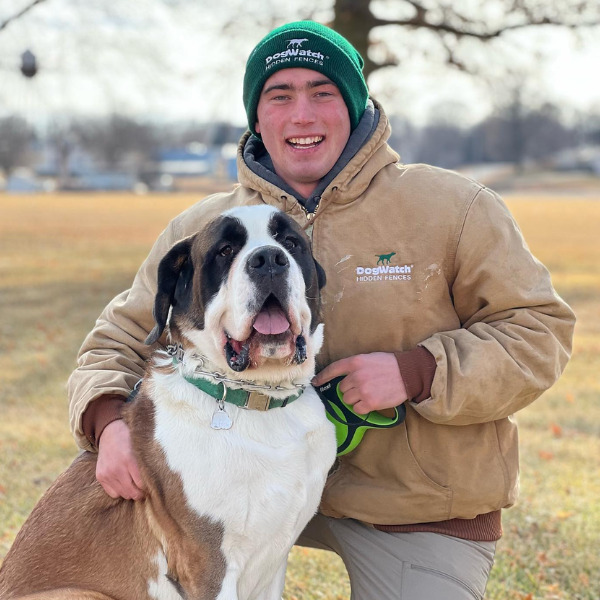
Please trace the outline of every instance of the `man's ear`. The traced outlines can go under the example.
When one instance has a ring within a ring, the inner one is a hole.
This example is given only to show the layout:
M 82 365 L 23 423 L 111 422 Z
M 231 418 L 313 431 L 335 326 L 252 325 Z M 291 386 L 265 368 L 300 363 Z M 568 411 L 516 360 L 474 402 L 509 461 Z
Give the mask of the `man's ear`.
M 190 254 L 194 235 L 175 244 L 162 259 L 158 268 L 158 280 L 157 291 L 154 304 L 153 313 L 156 325 L 145 340 L 146 345 L 150 345 L 156 342 L 162 334 L 166 325 L 169 311 L 174 302 L 175 294 L 181 271 L 190 259 Z

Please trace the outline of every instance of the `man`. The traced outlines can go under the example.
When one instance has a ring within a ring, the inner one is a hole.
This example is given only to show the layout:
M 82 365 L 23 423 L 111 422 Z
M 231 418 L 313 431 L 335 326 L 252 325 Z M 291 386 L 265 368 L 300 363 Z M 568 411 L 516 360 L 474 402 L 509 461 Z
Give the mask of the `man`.
M 406 404 L 406 423 L 396 428 L 368 432 L 356 450 L 340 458 L 326 486 L 319 514 L 309 525 L 298 543 L 336 551 L 349 571 L 353 600 L 482 598 L 501 531 L 500 511 L 516 502 L 518 483 L 517 431 L 511 417 L 554 383 L 568 360 L 575 316 L 553 290 L 547 271 L 529 252 L 516 225 L 502 201 L 490 190 L 457 174 L 424 165 L 404 166 L 386 142 L 391 129 L 380 105 L 369 99 L 360 56 L 345 39 L 324 26 L 307 21 L 276 28 L 259 43 L 247 61 L 243 95 L 250 131 L 241 140 L 238 157 L 240 188 L 205 199 L 176 218 L 160 237 L 130 288 L 111 302 L 84 343 L 77 368 L 70 380 L 72 429 L 82 448 L 99 449 L 97 477 L 111 497 L 142 498 L 143 488 L 130 448 L 127 429 L 119 417 L 120 408 L 144 369 L 144 360 L 151 350 L 142 343 L 153 326 L 152 309 L 158 261 L 173 243 L 198 229 L 209 218 L 235 205 L 266 202 L 285 210 L 311 235 L 314 253 L 329 277 L 324 293 L 325 340 L 316 384 L 344 374 L 343 397 L 360 414 Z

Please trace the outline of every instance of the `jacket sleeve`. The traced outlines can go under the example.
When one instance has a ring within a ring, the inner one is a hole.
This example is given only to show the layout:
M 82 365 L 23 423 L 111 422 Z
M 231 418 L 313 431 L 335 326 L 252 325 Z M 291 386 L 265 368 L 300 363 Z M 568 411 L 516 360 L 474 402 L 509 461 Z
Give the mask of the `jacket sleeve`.
M 78 356 L 78 365 L 68 381 L 69 413 L 71 430 L 79 446 L 85 449 L 92 449 L 92 445 L 83 433 L 82 416 L 89 404 L 101 396 L 108 394 L 127 397 L 144 372 L 145 364 L 153 348 L 145 345 L 144 341 L 154 325 L 153 308 L 157 279 L 158 263 L 171 246 L 179 239 L 176 225 L 174 221 L 159 237 L 137 274 L 130 289 L 115 297 L 102 312 L 95 325 L 84 341 Z
M 492 192 L 484 188 L 477 194 L 466 214 L 456 249 L 451 290 L 455 309 L 461 324 L 460 329 L 435 334 L 420 344 L 434 356 L 437 366 L 431 390 L 431 397 L 412 406 L 424 417 L 433 422 L 452 425 L 465 425 L 503 419 L 529 404 L 558 379 L 570 356 L 575 317 L 572 311 L 553 289 L 548 271 L 530 252 L 516 223 L 502 200 Z

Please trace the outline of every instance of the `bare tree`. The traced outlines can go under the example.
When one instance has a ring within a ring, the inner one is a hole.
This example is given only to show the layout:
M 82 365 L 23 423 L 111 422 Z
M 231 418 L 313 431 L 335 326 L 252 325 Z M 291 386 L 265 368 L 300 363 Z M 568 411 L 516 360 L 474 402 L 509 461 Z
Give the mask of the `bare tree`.
M 365 59 L 365 74 L 367 75 L 380 68 L 399 64 L 402 58 L 390 45 L 376 39 L 375 33 L 382 28 L 395 30 L 400 37 L 404 32 L 425 31 L 431 32 L 447 63 L 467 72 L 473 72 L 476 68 L 461 51 L 461 42 L 468 40 L 487 43 L 515 30 L 533 27 L 548 26 L 576 29 L 599 26 L 600 22 L 600 5 L 596 2 L 577 0 L 481 0 L 477 2 L 461 3 L 448 0 L 387 0 L 376 2 L 372 0 L 335 0 L 333 28 L 349 39 Z M 375 46 L 382 46 L 375 52 L 369 52 Z M 371 57 L 377 53 L 377 60 Z
M 4 29 L 12 22 L 22 17 L 32 9 L 36 6 L 46 1 L 44 0 L 32 0 L 29 4 L 25 5 L 22 9 L 11 16 L 0 22 L 0 32 Z
M 156 148 L 156 137 L 154 127 L 124 116 L 115 114 L 106 119 L 81 121 L 74 128 L 80 143 L 89 151 L 100 160 L 105 167 L 112 169 L 122 167 L 127 159 L 127 167 L 133 171 L 139 171 L 147 159 L 152 155 Z
M 133 1 L 87 0 L 28 0 L 24 9 L 0 23 L 0 63 L 21 52 L 22 39 L 35 40 L 41 68 L 25 90 L 18 70 L 3 67 L 0 103 L 21 113 L 14 98 L 23 95 L 37 101 L 48 112 L 60 113 L 64 108 L 85 114 L 93 103 L 102 112 L 140 113 L 163 116 L 167 97 L 177 94 L 178 98 L 201 97 L 203 104 L 198 113 L 202 119 L 226 120 L 239 110 L 240 83 L 245 59 L 256 41 L 271 28 L 292 20 L 310 18 L 330 25 L 351 40 L 366 60 L 365 75 L 396 65 L 409 68 L 414 64 L 449 66 L 479 77 L 477 85 L 486 80 L 494 87 L 489 97 L 496 97 L 498 84 L 513 69 L 535 70 L 538 65 L 537 48 L 530 50 L 519 47 L 519 31 L 561 28 L 574 31 L 582 39 L 596 27 L 600 28 L 600 2 L 589 0 L 347 0 L 304 0 L 300 3 L 265 0 L 255 4 L 246 0 L 230 0 L 217 6 L 210 0 L 139 0 Z M 377 98 L 400 97 L 401 83 L 391 70 L 386 76 L 368 81 Z M 53 23 L 59 15 L 62 27 L 45 27 L 43 37 L 36 34 L 46 22 Z M 46 94 L 51 85 L 61 93 Z M 14 23 L 3 36 L 7 23 Z M 527 64 L 515 64 L 527 58 Z
M 475 49 L 491 45 L 513 33 L 523 29 L 550 27 L 579 31 L 600 26 L 600 3 L 590 0 L 476 0 L 459 2 L 451 0 L 329 0 L 329 2 L 306 0 L 301 3 L 286 4 L 276 0 L 262 0 L 260 9 L 245 0 L 230 0 L 230 14 L 222 20 L 224 35 L 242 32 L 246 34 L 264 31 L 294 19 L 314 19 L 329 25 L 350 40 L 365 59 L 364 71 L 366 76 L 383 67 L 395 66 L 411 60 L 419 53 L 424 53 L 429 61 L 438 60 L 469 73 L 481 74 L 481 66 L 471 59 Z M 420 43 L 413 43 L 415 35 L 428 34 Z M 177 5 L 185 4 L 188 0 L 178 0 Z
M 7 117 L 0 120 L 0 167 L 4 172 L 7 177 L 15 167 L 25 164 L 25 156 L 28 150 L 33 137 L 33 132 L 25 120 L 19 117 Z

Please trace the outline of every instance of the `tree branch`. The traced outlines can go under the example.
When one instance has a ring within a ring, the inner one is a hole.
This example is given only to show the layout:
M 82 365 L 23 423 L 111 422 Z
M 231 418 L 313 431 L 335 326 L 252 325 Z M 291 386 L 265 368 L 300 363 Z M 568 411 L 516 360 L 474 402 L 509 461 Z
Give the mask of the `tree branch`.
M 597 26 L 600 24 L 599 19 L 586 22 L 568 23 L 562 20 L 546 16 L 534 17 L 528 10 L 526 14 L 527 20 L 523 22 L 504 26 L 488 31 L 478 31 L 471 27 L 477 23 L 456 13 L 452 15 L 459 19 L 464 26 L 456 27 L 445 21 L 437 23 L 430 22 L 427 18 L 429 10 L 416 1 L 406 0 L 417 11 L 413 17 L 405 19 L 385 19 L 374 17 L 371 24 L 375 27 L 393 25 L 415 28 L 429 29 L 434 31 L 454 34 L 457 38 L 466 37 L 487 41 L 498 37 L 507 31 L 536 26 L 551 25 L 565 27 L 573 29 L 577 28 Z
M 0 31 L 6 28 L 11 22 L 16 20 L 23 16 L 37 5 L 45 1 L 46 0 L 34 0 L 30 4 L 26 6 L 19 12 L 8 18 L 4 21 L 0 23 Z

